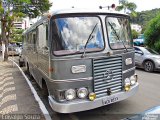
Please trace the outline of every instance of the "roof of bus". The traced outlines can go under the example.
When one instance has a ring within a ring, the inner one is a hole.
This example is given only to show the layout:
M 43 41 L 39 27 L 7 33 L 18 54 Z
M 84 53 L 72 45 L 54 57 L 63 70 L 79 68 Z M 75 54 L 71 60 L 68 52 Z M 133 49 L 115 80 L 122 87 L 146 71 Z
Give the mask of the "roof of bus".
M 33 27 L 35 27 L 44 20 L 47 19 L 47 15 L 49 14 L 53 16 L 55 15 L 66 14 L 70 14 L 80 13 L 84 13 L 88 14 L 86 13 L 90 14 L 94 13 L 101 14 L 108 14 L 106 13 L 112 14 L 123 15 L 127 15 L 127 16 L 129 15 L 113 10 L 107 10 L 106 8 L 100 9 L 94 9 L 96 8 L 92 9 L 88 9 L 84 8 L 86 9 L 71 8 L 70 9 L 66 9 L 56 10 L 52 12 L 45 15 L 43 16 L 45 17 L 43 17 L 31 26 L 31 27 L 24 31 L 25 34 L 26 32 L 31 30 L 35 28 Z
M 76 8 L 72 8 L 70 9 L 66 9 L 56 10 L 50 13 L 53 15 L 62 14 L 77 13 L 108 13 L 117 14 L 128 15 L 114 10 L 112 9 L 109 10 L 105 8 L 99 9 L 94 8 L 86 9 L 87 8 L 83 9 Z

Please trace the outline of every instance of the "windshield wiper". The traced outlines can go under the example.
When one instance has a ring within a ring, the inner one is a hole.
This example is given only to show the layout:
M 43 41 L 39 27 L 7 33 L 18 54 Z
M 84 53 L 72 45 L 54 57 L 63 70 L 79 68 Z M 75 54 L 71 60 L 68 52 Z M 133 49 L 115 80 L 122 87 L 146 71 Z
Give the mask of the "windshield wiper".
M 86 48 L 90 40 L 93 39 L 94 35 L 93 37 L 92 35 L 94 31 L 97 26 L 98 23 L 96 23 L 91 32 L 89 35 L 89 36 L 86 42 L 84 47 L 84 51 L 81 57 L 84 58 L 85 56 Z
M 126 50 L 127 53 L 128 51 L 128 50 L 126 46 L 125 45 L 123 40 L 120 40 L 120 39 L 116 31 L 113 26 L 109 21 L 108 23 L 111 27 L 111 28 L 114 32 L 114 33 L 119 41 L 122 42 L 123 45 Z

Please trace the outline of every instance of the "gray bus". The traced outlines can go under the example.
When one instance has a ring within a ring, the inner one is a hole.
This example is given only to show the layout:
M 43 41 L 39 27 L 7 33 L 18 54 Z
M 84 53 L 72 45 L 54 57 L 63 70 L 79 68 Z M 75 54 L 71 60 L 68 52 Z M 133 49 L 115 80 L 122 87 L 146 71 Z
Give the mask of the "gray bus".
M 84 10 L 72 8 L 73 9 L 62 10 L 56 11 L 45 16 L 33 25 L 23 33 L 24 42 L 23 43 L 22 58 L 23 58 L 28 71 L 34 78 L 41 88 L 47 93 L 49 103 L 53 110 L 60 113 L 69 113 L 88 110 L 103 106 L 123 100 L 135 94 L 138 89 L 137 75 L 135 73 L 134 51 L 129 19 L 128 15 L 119 13 L 115 11 L 109 11 L 102 9 L 82 9 Z

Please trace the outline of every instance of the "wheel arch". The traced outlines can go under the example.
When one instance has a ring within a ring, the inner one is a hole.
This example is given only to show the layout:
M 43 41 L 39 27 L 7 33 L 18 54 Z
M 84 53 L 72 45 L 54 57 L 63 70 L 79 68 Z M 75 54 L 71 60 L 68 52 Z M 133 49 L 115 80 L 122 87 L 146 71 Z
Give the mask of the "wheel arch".
M 45 93 L 48 97 L 49 93 L 49 92 L 46 80 L 43 78 L 42 79 L 41 84 L 41 88 L 44 93 L 45 91 L 44 95 Z

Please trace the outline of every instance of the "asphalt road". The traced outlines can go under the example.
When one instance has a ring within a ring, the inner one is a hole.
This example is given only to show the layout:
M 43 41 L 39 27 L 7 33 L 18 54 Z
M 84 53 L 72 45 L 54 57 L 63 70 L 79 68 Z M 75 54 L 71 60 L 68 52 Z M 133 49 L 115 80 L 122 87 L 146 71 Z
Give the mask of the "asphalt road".
M 127 117 L 132 116 L 135 114 L 137 114 L 153 107 L 160 105 L 160 72 L 149 73 L 144 71 L 140 69 L 139 69 L 135 71 L 137 73 L 139 78 L 138 81 L 140 85 L 139 88 L 138 92 L 133 96 L 125 100 L 106 106 L 102 107 L 92 110 L 81 112 L 70 114 L 59 114 L 54 112 L 50 107 L 47 99 L 42 97 L 41 94 L 40 89 L 36 83 L 33 78 L 29 78 L 37 91 L 39 95 L 49 112 L 52 118 L 52 119 L 57 120 L 118 120 Z

